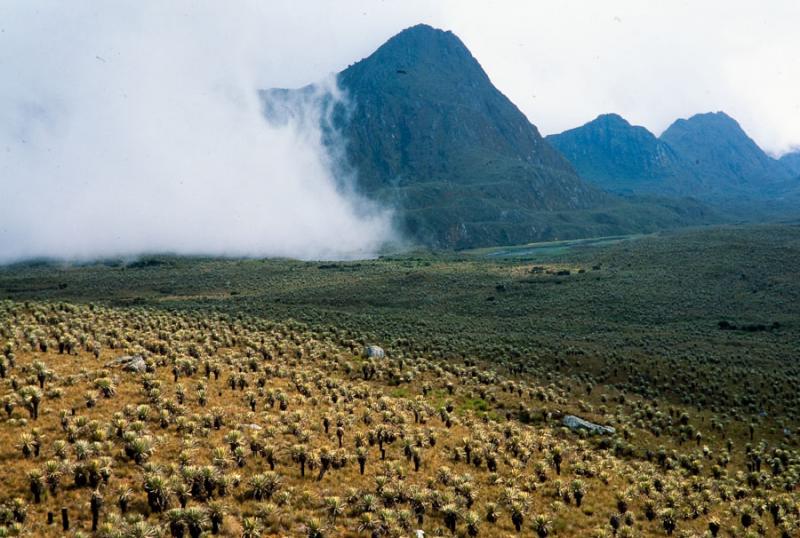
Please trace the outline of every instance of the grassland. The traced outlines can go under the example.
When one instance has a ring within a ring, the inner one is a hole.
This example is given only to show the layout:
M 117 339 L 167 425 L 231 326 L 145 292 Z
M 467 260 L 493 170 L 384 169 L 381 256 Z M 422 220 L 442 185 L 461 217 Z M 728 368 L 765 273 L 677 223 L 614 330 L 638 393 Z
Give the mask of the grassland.
M 62 536 L 58 511 L 66 506 L 72 518 L 69 534 L 91 535 L 92 504 L 97 508 L 99 536 L 220 534 L 226 536 L 406 536 L 419 527 L 434 535 L 527 536 L 704 536 L 795 536 L 800 515 L 798 439 L 800 324 L 800 226 L 776 225 L 721 227 L 597 241 L 460 253 L 424 253 L 345 263 L 156 257 L 79 265 L 29 264 L 0 268 L 2 383 L 0 533 Z M 580 435 L 561 426 L 565 413 L 617 428 L 613 436 Z M 125 372 L 109 362 L 122 355 L 142 355 L 147 372 Z M 365 344 L 382 345 L 388 358 L 362 357 Z M 123 514 L 119 496 L 130 497 Z M 367 457 L 363 475 L 357 461 Z

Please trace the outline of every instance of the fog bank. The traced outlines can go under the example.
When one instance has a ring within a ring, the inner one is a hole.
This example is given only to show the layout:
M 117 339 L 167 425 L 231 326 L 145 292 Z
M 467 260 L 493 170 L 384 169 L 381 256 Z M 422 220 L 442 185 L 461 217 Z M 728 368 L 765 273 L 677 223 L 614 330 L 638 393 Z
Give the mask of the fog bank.
M 276 71 L 291 52 L 281 45 L 281 36 L 267 34 L 260 23 L 269 20 L 270 12 L 243 4 L 236 10 L 199 4 L 88 4 L 38 3 L 4 4 L 0 9 L 3 26 L 0 36 L 0 199 L 0 263 L 37 256 L 76 259 L 158 252 L 242 256 L 283 256 L 307 259 L 332 259 L 370 256 L 393 236 L 390 213 L 349 192 L 349 181 L 336 185 L 329 154 L 321 145 L 318 119 L 323 110 L 306 110 L 303 119 L 272 126 L 263 119 L 257 89 L 281 80 Z

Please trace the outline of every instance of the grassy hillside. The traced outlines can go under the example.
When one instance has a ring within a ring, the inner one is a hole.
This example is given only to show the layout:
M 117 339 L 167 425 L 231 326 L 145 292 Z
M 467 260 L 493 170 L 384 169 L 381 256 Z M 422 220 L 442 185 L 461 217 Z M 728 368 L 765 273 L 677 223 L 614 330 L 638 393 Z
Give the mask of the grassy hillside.
M 306 263 L 284 260 L 217 260 L 158 257 L 80 266 L 30 264 L 0 269 L 1 415 L 0 532 L 34 536 L 91 535 L 92 503 L 98 511 L 99 536 L 221 535 L 226 536 L 406 536 L 419 527 L 431 535 L 492 536 L 705 536 L 795 536 L 799 519 L 800 458 L 797 449 L 800 318 L 800 226 L 715 227 L 665 234 L 444 254 L 429 253 L 349 263 Z M 571 432 L 561 422 L 568 413 L 617 429 L 610 437 Z M 110 362 L 123 355 L 141 355 L 146 372 L 127 372 Z M 363 357 L 365 344 L 382 345 L 387 358 Z M 60 507 L 69 510 L 70 532 L 60 532 Z

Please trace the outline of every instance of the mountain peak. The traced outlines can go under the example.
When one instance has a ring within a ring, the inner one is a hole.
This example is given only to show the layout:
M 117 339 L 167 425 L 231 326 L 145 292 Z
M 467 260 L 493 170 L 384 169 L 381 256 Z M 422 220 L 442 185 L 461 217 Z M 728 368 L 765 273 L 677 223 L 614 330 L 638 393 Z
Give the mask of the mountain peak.
M 723 129 L 731 131 L 739 131 L 744 132 L 739 123 L 729 115 L 722 111 L 710 112 L 694 114 L 688 118 L 682 118 L 675 121 L 662 136 L 672 129 L 680 130 L 688 128 L 693 130 L 698 129 L 708 130 L 713 129 Z
M 599 115 L 593 120 L 586 125 L 592 124 L 615 125 L 625 126 L 629 126 L 631 125 L 625 118 L 620 115 L 616 113 L 607 113 Z
M 717 142 L 724 140 L 750 153 L 763 153 L 735 119 L 723 112 L 719 111 L 695 114 L 687 119 L 678 119 L 662 133 L 661 139 L 673 146 L 678 147 L 688 144 L 707 143 L 712 136 Z
M 423 24 L 419 24 L 403 30 L 389 39 L 368 57 L 351 66 L 341 73 L 345 85 L 358 79 L 371 80 L 380 80 L 397 75 L 408 75 L 412 78 L 425 78 L 432 82 L 440 81 L 444 84 L 462 84 L 468 81 L 474 82 L 480 80 L 488 82 L 488 77 L 478 62 L 463 43 L 454 33 Z
M 507 167 L 517 162 L 528 168 L 524 175 L 532 177 L 548 169 L 569 179 L 578 191 L 585 190 L 567 161 L 544 141 L 536 128 L 492 83 L 478 62 L 455 34 L 421 24 L 406 29 L 392 37 L 372 54 L 338 74 L 338 83 L 355 106 L 345 128 L 349 143 L 350 162 L 358 169 L 366 191 L 379 190 L 391 185 L 435 181 L 464 181 L 469 177 L 489 178 L 478 171 L 485 166 L 495 169 L 502 160 Z M 352 127 L 366 124 L 375 131 L 367 138 L 364 133 Z M 372 150 L 379 139 L 382 150 L 379 154 Z M 381 125 L 371 125 L 380 117 Z M 485 151 L 484 159 L 476 157 Z
M 465 45 L 461 41 L 452 31 L 436 28 L 427 24 L 421 23 L 402 30 L 385 42 L 383 46 L 378 49 L 378 51 L 386 47 L 390 48 L 399 44 L 404 46 L 415 45 L 427 46 L 431 45 L 438 46 L 446 45 L 467 50 Z
M 443 34 L 451 36 L 457 39 L 454 33 L 448 30 L 443 30 L 424 23 L 419 23 L 402 30 L 389 39 L 388 41 L 398 38 L 402 36 L 416 38 L 422 36 L 433 36 Z
M 374 198 L 388 201 L 403 212 L 403 228 L 411 235 L 436 244 L 467 246 L 494 234 L 507 234 L 506 243 L 513 237 L 526 241 L 534 239 L 533 212 L 554 209 L 586 209 L 607 202 L 608 196 L 581 180 L 567 160 L 551 147 L 517 107 L 495 87 L 481 66 L 455 33 L 420 24 L 400 31 L 367 57 L 338 74 L 337 81 L 349 102 L 346 111 L 336 115 L 336 125 L 346 142 L 346 161 L 357 173 L 359 190 Z
M 689 118 L 692 119 L 711 119 L 731 121 L 735 122 L 736 120 L 729 115 L 723 111 L 708 111 L 710 112 L 700 113 L 695 114 Z
M 767 155 L 758 146 L 746 133 L 738 122 L 724 112 L 711 112 L 694 115 L 687 119 L 678 119 L 661 135 L 661 139 L 672 147 L 691 167 L 693 171 L 705 184 L 709 190 L 729 195 L 735 191 L 746 193 L 760 193 L 766 188 L 787 179 L 788 171 Z
M 658 189 L 663 189 L 667 179 L 676 176 L 676 160 L 673 152 L 644 127 L 631 125 L 628 121 L 618 114 L 611 113 L 600 115 L 584 125 L 547 138 L 571 163 L 582 177 L 608 190 L 625 193 Z

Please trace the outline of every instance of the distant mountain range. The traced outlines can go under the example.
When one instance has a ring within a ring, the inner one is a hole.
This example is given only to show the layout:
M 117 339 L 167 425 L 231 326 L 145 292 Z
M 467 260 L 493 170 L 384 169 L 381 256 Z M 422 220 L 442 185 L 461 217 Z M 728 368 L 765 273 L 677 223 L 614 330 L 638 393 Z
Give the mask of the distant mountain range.
M 682 157 L 670 146 L 643 127 L 633 126 L 618 114 L 605 114 L 580 127 L 546 137 L 548 141 L 570 161 L 582 177 L 609 191 L 629 194 L 639 192 L 660 193 L 672 195 L 687 192 L 686 186 L 680 184 L 681 178 L 687 174 Z
M 575 167 L 582 177 L 611 192 L 693 196 L 701 200 L 724 205 L 737 202 L 766 201 L 793 194 L 798 186 L 800 155 L 788 155 L 779 161 L 770 157 L 749 137 L 735 120 L 722 112 L 697 115 L 676 121 L 658 138 L 644 128 L 632 125 L 618 115 L 603 115 L 585 125 L 547 138 Z
M 325 140 L 337 162 L 340 178 L 355 177 L 356 190 L 395 209 L 401 229 L 416 241 L 438 247 L 457 248 L 585 236 L 654 231 L 661 228 L 715 222 L 722 218 L 708 203 L 728 197 L 779 196 L 794 185 L 799 159 L 773 160 L 756 146 L 733 119 L 721 113 L 702 115 L 675 122 L 660 138 L 612 113 L 577 128 L 545 139 L 519 109 L 494 86 L 476 59 L 455 34 L 420 24 L 398 33 L 368 57 L 340 72 L 335 78 L 346 99 L 335 100 L 317 84 L 296 90 L 274 89 L 262 90 L 265 114 L 270 121 L 285 121 L 287 115 L 299 113 L 295 104 L 313 99 L 328 112 L 321 118 Z

